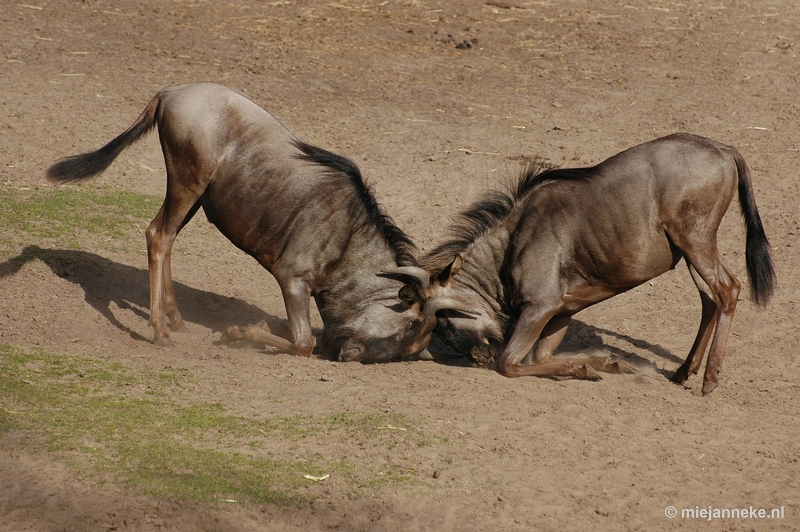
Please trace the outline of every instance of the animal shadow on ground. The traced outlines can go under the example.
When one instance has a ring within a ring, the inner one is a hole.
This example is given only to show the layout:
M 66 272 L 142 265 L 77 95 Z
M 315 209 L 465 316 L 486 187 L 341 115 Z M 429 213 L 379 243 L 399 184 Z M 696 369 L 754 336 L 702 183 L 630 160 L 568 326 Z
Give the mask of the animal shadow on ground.
M 643 372 L 649 371 L 670 378 L 674 372 L 666 369 L 660 369 L 654 362 L 635 353 L 617 346 L 607 344 L 603 337 L 611 337 L 625 342 L 639 349 L 646 350 L 656 356 L 679 365 L 683 363 L 683 359 L 675 355 L 663 346 L 647 342 L 630 336 L 594 326 L 573 318 L 570 323 L 568 331 L 562 343 L 559 347 L 554 356 L 574 356 L 591 354 L 595 356 L 616 357 L 625 360 Z M 430 352 L 435 353 L 434 360 L 438 363 L 455 366 L 474 366 L 474 362 L 451 348 L 434 333 L 431 343 Z
M 85 294 L 85 301 L 104 316 L 114 326 L 128 333 L 135 341 L 151 341 L 121 323 L 110 309 L 111 302 L 121 309 L 131 310 L 145 321 L 149 320 L 149 276 L 147 270 L 121 264 L 87 251 L 59 249 L 45 249 L 34 245 L 26 247 L 19 255 L 0 264 L 0 278 L 10 277 L 18 272 L 27 263 L 34 260 L 40 260 L 50 268 L 55 275 L 81 287 Z M 179 309 L 185 321 L 206 327 L 218 333 L 233 324 L 256 323 L 264 319 L 275 334 L 288 337 L 289 332 L 287 320 L 267 314 L 257 307 L 242 300 L 194 288 L 178 282 L 173 282 Z
M 114 326 L 130 335 L 133 340 L 146 342 L 150 340 L 121 323 L 110 309 L 112 302 L 119 308 L 130 310 L 145 320 L 149 320 L 149 277 L 147 270 L 118 263 L 96 254 L 80 250 L 46 249 L 34 245 L 26 247 L 19 255 L 0 264 L 0 278 L 9 277 L 17 273 L 28 261 L 39 260 L 48 266 L 57 276 L 81 287 L 85 294 L 85 301 L 104 316 Z M 190 287 L 179 282 L 174 282 L 176 296 L 181 314 L 188 323 L 195 323 L 220 333 L 233 324 L 249 324 L 265 320 L 274 333 L 286 338 L 290 335 L 287 320 L 266 313 L 256 306 L 241 300 Z M 573 319 L 566 336 L 556 355 L 568 356 L 592 352 L 598 355 L 619 357 L 640 368 L 648 368 L 668 378 L 672 373 L 659 368 L 651 361 L 623 348 L 606 344 L 603 337 L 613 337 L 650 352 L 657 356 L 679 364 L 684 361 L 662 346 L 604 329 Z M 434 334 L 430 350 L 438 355 L 434 358 L 438 363 L 455 366 L 471 366 L 473 361 L 451 349 Z M 245 347 L 247 342 L 234 342 L 230 347 Z M 318 346 L 322 332 L 315 330 Z

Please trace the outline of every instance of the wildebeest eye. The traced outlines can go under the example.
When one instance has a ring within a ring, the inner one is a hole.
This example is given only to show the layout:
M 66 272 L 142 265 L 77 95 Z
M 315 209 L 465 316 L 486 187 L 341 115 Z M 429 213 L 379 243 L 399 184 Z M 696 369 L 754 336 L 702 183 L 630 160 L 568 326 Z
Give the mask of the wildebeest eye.
M 418 328 L 421 323 L 421 321 L 417 320 L 412 320 L 408 325 L 408 330 L 410 331 L 415 329 Z

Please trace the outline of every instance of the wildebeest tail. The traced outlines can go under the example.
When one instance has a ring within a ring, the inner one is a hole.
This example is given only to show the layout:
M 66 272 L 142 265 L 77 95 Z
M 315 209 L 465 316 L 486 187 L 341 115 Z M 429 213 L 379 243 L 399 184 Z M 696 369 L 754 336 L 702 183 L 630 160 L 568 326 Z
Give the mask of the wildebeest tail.
M 757 208 L 753 193 L 749 169 L 741 154 L 734 150 L 734 157 L 738 172 L 738 194 L 743 217 L 746 225 L 746 261 L 750 284 L 751 298 L 755 300 L 758 305 L 765 307 L 773 293 L 776 281 L 776 275 L 770 253 L 770 245 L 764 230 Z
M 68 182 L 86 179 L 97 175 L 103 172 L 123 150 L 138 140 L 150 131 L 156 124 L 155 115 L 161 100 L 161 95 L 157 94 L 148 104 L 137 120 L 125 131 L 101 148 L 95 151 L 64 158 L 58 161 L 49 168 L 46 173 L 47 178 L 56 182 Z

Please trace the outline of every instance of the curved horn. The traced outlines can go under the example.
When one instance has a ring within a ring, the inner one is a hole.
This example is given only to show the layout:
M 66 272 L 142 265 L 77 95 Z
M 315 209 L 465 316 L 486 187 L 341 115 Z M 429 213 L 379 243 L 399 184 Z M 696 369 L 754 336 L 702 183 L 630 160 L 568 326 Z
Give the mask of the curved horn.
M 401 275 L 410 277 L 416 279 L 421 285 L 422 291 L 425 291 L 429 286 L 429 275 L 424 269 L 413 266 L 403 266 L 401 267 L 394 267 L 382 269 L 381 272 L 387 274 Z
M 439 297 L 428 300 L 425 304 L 422 310 L 427 321 L 432 321 L 436 319 L 437 312 L 447 309 L 456 311 L 475 316 L 480 315 L 480 312 L 471 309 L 467 307 L 461 302 L 455 299 L 446 297 Z

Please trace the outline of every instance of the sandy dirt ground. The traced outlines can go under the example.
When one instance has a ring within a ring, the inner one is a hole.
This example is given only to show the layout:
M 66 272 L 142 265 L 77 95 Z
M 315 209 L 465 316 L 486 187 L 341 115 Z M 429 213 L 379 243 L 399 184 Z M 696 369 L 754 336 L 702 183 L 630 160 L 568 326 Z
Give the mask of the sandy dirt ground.
M 12 267 L 29 244 L 7 234 L 0 264 L 0 343 L 87 355 L 107 352 L 128 365 L 189 368 L 198 381 L 186 397 L 218 402 L 240 415 L 321 414 L 373 410 L 406 415 L 455 444 L 435 451 L 408 445 L 389 458 L 419 477 L 421 487 L 381 489 L 353 501 L 334 488 L 321 488 L 310 508 L 210 506 L 148 498 L 80 475 L 46 454 L 20 451 L 9 434 L 0 439 L 0 530 L 446 530 L 800 530 L 800 330 L 796 313 L 800 294 L 800 181 L 798 177 L 800 4 L 790 0 L 499 1 L 379 0 L 196 1 L 22 0 L 0 2 L 0 187 L 45 188 L 44 168 L 60 157 L 97 148 L 129 126 L 158 88 L 207 79 L 244 91 L 306 141 L 354 159 L 393 218 L 426 252 L 442 239 L 453 215 L 489 190 L 514 179 L 526 158 L 541 157 L 556 165 L 591 165 L 628 147 L 676 131 L 690 131 L 737 146 L 751 166 L 758 205 L 773 251 L 780 284 L 768 309 L 758 309 L 742 290 L 718 390 L 701 398 L 701 377 L 678 387 L 667 380 L 691 347 L 700 317 L 700 299 L 684 266 L 576 316 L 561 352 L 616 354 L 642 367 L 640 376 L 607 376 L 600 382 L 506 379 L 487 369 L 430 362 L 362 366 L 214 344 L 224 326 L 266 319 L 280 332 L 286 316 L 275 281 L 198 215 L 179 237 L 173 262 L 179 305 L 190 328 L 169 350 L 151 347 L 144 237 L 136 251 L 102 252 L 88 237 L 76 251 L 53 242 L 52 261 L 34 260 Z M 166 184 L 156 135 L 126 152 L 90 186 L 161 195 Z M 746 284 L 743 226 L 736 202 L 720 228 L 720 247 L 726 263 Z M 784 508 L 784 519 L 682 520 L 682 507 Z M 332 458 L 355 451 L 334 441 L 321 452 Z M 664 515 L 670 505 L 680 510 L 675 520 Z

